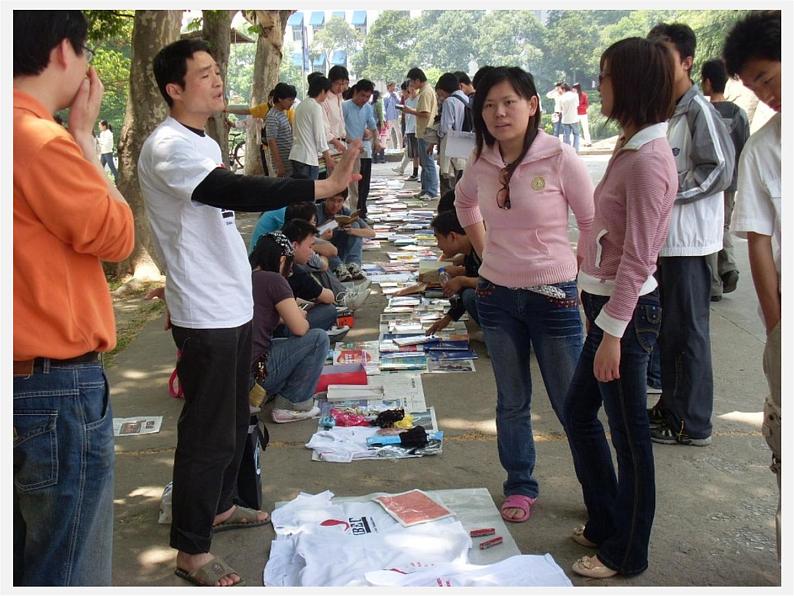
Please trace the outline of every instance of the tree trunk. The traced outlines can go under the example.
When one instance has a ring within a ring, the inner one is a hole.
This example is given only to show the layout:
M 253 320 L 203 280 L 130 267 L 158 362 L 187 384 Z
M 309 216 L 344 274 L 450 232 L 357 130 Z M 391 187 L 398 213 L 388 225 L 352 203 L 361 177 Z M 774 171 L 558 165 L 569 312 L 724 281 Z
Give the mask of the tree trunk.
M 153 246 L 148 220 L 138 183 L 137 162 L 144 141 L 167 115 L 167 106 L 159 91 L 152 70 L 152 59 L 162 47 L 178 39 L 183 11 L 156 11 L 136 10 L 132 38 L 132 52 L 130 74 L 130 93 L 118 146 L 119 164 L 119 190 L 129 203 L 135 219 L 135 247 L 130 257 L 116 267 L 116 272 L 119 277 L 131 272 L 136 279 L 146 280 L 158 278 L 164 269 Z
M 203 37 L 210 45 L 213 56 L 221 71 L 221 77 L 225 82 L 227 72 L 231 38 L 230 33 L 232 20 L 237 10 L 203 10 Z M 229 167 L 228 132 L 224 113 L 218 113 L 208 120 L 206 127 L 207 134 L 220 145 L 224 164 Z
M 286 23 L 293 10 L 258 10 L 256 11 L 244 11 L 244 16 L 250 22 L 258 26 L 259 33 L 255 58 L 253 86 L 251 104 L 256 105 L 266 102 L 269 93 L 278 82 Z M 246 143 L 246 160 L 244 174 L 249 175 L 261 175 L 264 171 L 261 161 L 261 156 L 257 140 L 257 130 L 248 129 Z

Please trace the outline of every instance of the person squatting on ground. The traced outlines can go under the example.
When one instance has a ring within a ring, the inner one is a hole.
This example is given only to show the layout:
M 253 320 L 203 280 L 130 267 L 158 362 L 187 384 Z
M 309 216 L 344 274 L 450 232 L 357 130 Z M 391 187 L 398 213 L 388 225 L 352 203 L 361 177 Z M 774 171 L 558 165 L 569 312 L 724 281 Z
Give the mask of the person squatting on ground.
M 781 303 L 781 116 L 782 99 L 781 70 L 781 13 L 777 11 L 753 12 L 737 23 L 728 35 L 723 51 L 728 73 L 739 76 L 744 84 L 776 113 L 766 124 L 751 136 L 744 148 L 739 164 L 736 206 L 731 225 L 731 231 L 741 237 L 747 237 L 752 276 L 767 336 L 763 359 L 763 368 L 768 384 L 769 394 L 765 400 L 762 432 L 772 452 L 771 470 L 777 477 L 779 499 L 776 517 L 776 532 L 778 561 L 781 557 L 781 507 L 780 496 L 782 463 L 781 458 Z
M 14 11 L 13 15 L 13 227 L 14 231 L 13 304 L 13 585 L 18 586 L 82 586 L 111 584 L 113 527 L 114 466 L 113 419 L 108 385 L 100 355 L 117 345 L 114 312 L 101 261 L 118 262 L 128 257 L 134 246 L 133 213 L 114 185 L 108 181 L 97 156 L 93 128 L 102 102 L 103 86 L 90 63 L 93 51 L 86 47 L 88 23 L 81 11 Z M 69 108 L 69 130 L 55 122 L 51 114 Z
M 708 256 L 708 261 L 711 273 L 711 301 L 715 302 L 721 300 L 723 293 L 732 293 L 736 288 L 739 276 L 734 256 L 732 235 L 729 230 L 734 204 L 738 170 L 738 159 L 746 142 L 750 135 L 749 121 L 746 112 L 732 101 L 725 100 L 724 92 L 728 76 L 724 62 L 718 58 L 704 62 L 701 68 L 701 83 L 704 95 L 709 96 L 709 100 L 720 115 L 730 134 L 734 147 L 736 158 L 731 184 L 724 192 L 724 212 L 723 241 L 721 250 Z
M 620 125 L 621 133 L 605 174 L 595 190 L 595 214 L 592 226 L 579 236 L 578 253 L 581 264 L 578 279 L 588 330 L 586 340 L 568 391 L 566 423 L 573 458 L 588 516 L 586 525 L 576 529 L 572 537 L 578 544 L 597 549 L 596 555 L 582 557 L 573 564 L 575 574 L 597 578 L 641 573 L 648 567 L 648 546 L 655 508 L 655 478 L 653 453 L 646 407 L 646 373 L 648 358 L 660 330 L 662 313 L 654 271 L 659 251 L 666 238 L 678 182 L 674 158 L 666 137 L 667 121 L 674 108 L 673 85 L 674 69 L 671 54 L 662 43 L 635 37 L 615 42 L 601 56 L 599 82 L 603 115 Z M 603 404 L 619 468 L 616 475 L 607 438 L 598 415 Z
M 346 225 L 341 225 L 333 230 L 331 242 L 337 249 L 337 256 L 329 258 L 329 266 L 341 282 L 363 280 L 365 277 L 361 269 L 363 248 L 363 238 L 371 238 L 375 237 L 375 231 L 360 217 Z M 347 189 L 316 204 L 317 220 L 317 225 L 321 226 L 337 216 L 351 216 L 350 210 L 344 206 L 347 196 Z
M 695 34 L 686 24 L 661 24 L 649 31 L 648 39 L 663 41 L 674 57 L 676 108 L 668 123 L 667 136 L 675 157 L 679 183 L 667 239 L 660 252 L 657 275 L 662 306 L 666 312 L 659 337 L 659 353 L 661 360 L 662 394 L 659 401 L 649 412 L 652 440 L 657 443 L 702 446 L 711 444 L 713 399 L 713 374 L 709 327 L 711 274 L 706 257 L 722 249 L 723 220 L 723 190 L 730 185 L 734 166 L 734 149 L 729 134 L 718 113 L 690 79 L 696 44 Z
M 477 289 L 478 313 L 493 366 L 497 389 L 496 419 L 499 460 L 507 473 L 501 514 L 508 521 L 522 522 L 529 518 L 538 495 L 538 481 L 533 477 L 535 454 L 530 415 L 532 391 L 530 372 L 530 350 L 534 349 L 554 412 L 564 427 L 565 399 L 583 342 L 576 287 L 577 261 L 568 239 L 568 208 L 572 209 L 580 231 L 587 232 L 593 219 L 593 188 L 587 169 L 571 147 L 538 129 L 540 115 L 536 88 L 532 76 L 519 68 L 498 67 L 487 72 L 478 83 L 473 108 L 477 144 L 472 160 L 456 187 L 455 208 L 474 250 L 483 257 Z
M 170 544 L 178 550 L 176 574 L 193 583 L 228 586 L 241 581 L 236 571 L 210 553 L 212 533 L 227 528 L 256 526 L 268 522 L 267 513 L 238 507 L 231 504 L 248 429 L 253 307 L 251 274 L 244 243 L 235 224 L 235 211 L 255 212 L 282 207 L 288 203 L 333 195 L 353 180 L 352 167 L 359 145 L 352 144 L 329 179 L 318 181 L 260 176 L 239 176 L 222 167 L 221 147 L 202 130 L 209 116 L 225 109 L 221 73 L 204 39 L 179 40 L 163 48 L 154 58 L 153 73 L 171 114 L 145 140 L 138 163 L 139 180 L 156 246 L 167 268 L 165 296 L 170 314 L 174 341 L 181 354 L 176 368 L 186 400 L 178 422 L 173 477 L 173 518 Z
M 476 298 L 476 291 L 481 259 L 474 250 L 466 232 L 460 224 L 455 209 L 439 213 L 433 220 L 431 224 L 437 244 L 443 253 L 442 258 L 451 258 L 457 255 L 463 255 L 463 265 L 459 266 L 450 265 L 444 268 L 451 279 L 442 287 L 445 296 L 450 299 L 451 307 L 443 317 L 431 325 L 425 334 L 432 335 L 445 328 L 453 321 L 458 321 L 464 313 L 468 313 L 472 320 L 479 325 Z
M 265 389 L 273 405 L 272 420 L 278 424 L 302 420 L 316 416 L 320 412 L 314 403 L 313 396 L 329 347 L 329 338 L 324 329 L 311 327 L 305 311 L 298 306 L 287 279 L 291 272 L 294 255 L 294 245 L 282 232 L 278 231 L 261 237 L 249 259 L 252 269 L 252 286 L 254 310 L 252 334 L 251 371 L 250 387 L 256 382 Z M 281 320 L 289 331 L 289 338 L 274 339 L 273 335 Z

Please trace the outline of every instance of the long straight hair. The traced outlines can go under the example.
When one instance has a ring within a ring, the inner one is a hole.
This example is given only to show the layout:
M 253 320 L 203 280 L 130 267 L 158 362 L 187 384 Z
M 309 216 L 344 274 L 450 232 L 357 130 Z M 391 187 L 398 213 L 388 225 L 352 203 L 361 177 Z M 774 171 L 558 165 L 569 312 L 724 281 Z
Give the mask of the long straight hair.
M 537 96 L 537 90 L 532 75 L 520 68 L 500 66 L 486 72 L 477 86 L 472 107 L 476 140 L 476 157 L 479 158 L 484 146 L 492 147 L 496 140 L 487 128 L 482 115 L 483 107 L 489 92 L 495 86 L 505 81 L 509 82 L 514 91 L 522 98 L 528 101 Z M 507 165 L 506 182 L 508 183 L 518 165 L 524 158 L 537 135 L 541 116 L 540 103 L 538 109 L 528 120 L 521 153 L 517 159 Z

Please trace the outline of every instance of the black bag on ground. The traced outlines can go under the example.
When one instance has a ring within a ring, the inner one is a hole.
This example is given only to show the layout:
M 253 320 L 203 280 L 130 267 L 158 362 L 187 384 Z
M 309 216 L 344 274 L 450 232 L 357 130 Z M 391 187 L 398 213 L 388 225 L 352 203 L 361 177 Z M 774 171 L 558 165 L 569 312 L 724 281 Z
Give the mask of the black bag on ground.
M 234 499 L 234 504 L 258 510 L 261 509 L 262 501 L 260 456 L 265 449 L 269 441 L 269 434 L 264 424 L 256 415 L 252 415 L 249 422 L 248 431 L 245 447 L 238 473 L 237 484 L 237 493 Z

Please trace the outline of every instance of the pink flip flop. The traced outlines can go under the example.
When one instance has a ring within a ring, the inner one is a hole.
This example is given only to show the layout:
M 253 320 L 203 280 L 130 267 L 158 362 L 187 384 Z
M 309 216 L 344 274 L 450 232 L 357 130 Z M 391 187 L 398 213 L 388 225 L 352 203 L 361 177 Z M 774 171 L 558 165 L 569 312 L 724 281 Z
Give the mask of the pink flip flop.
M 505 521 L 516 523 L 527 521 L 532 513 L 536 499 L 524 495 L 514 494 L 506 497 L 500 508 L 500 514 Z M 523 513 L 519 518 L 511 518 L 505 515 L 505 509 L 520 509 Z

